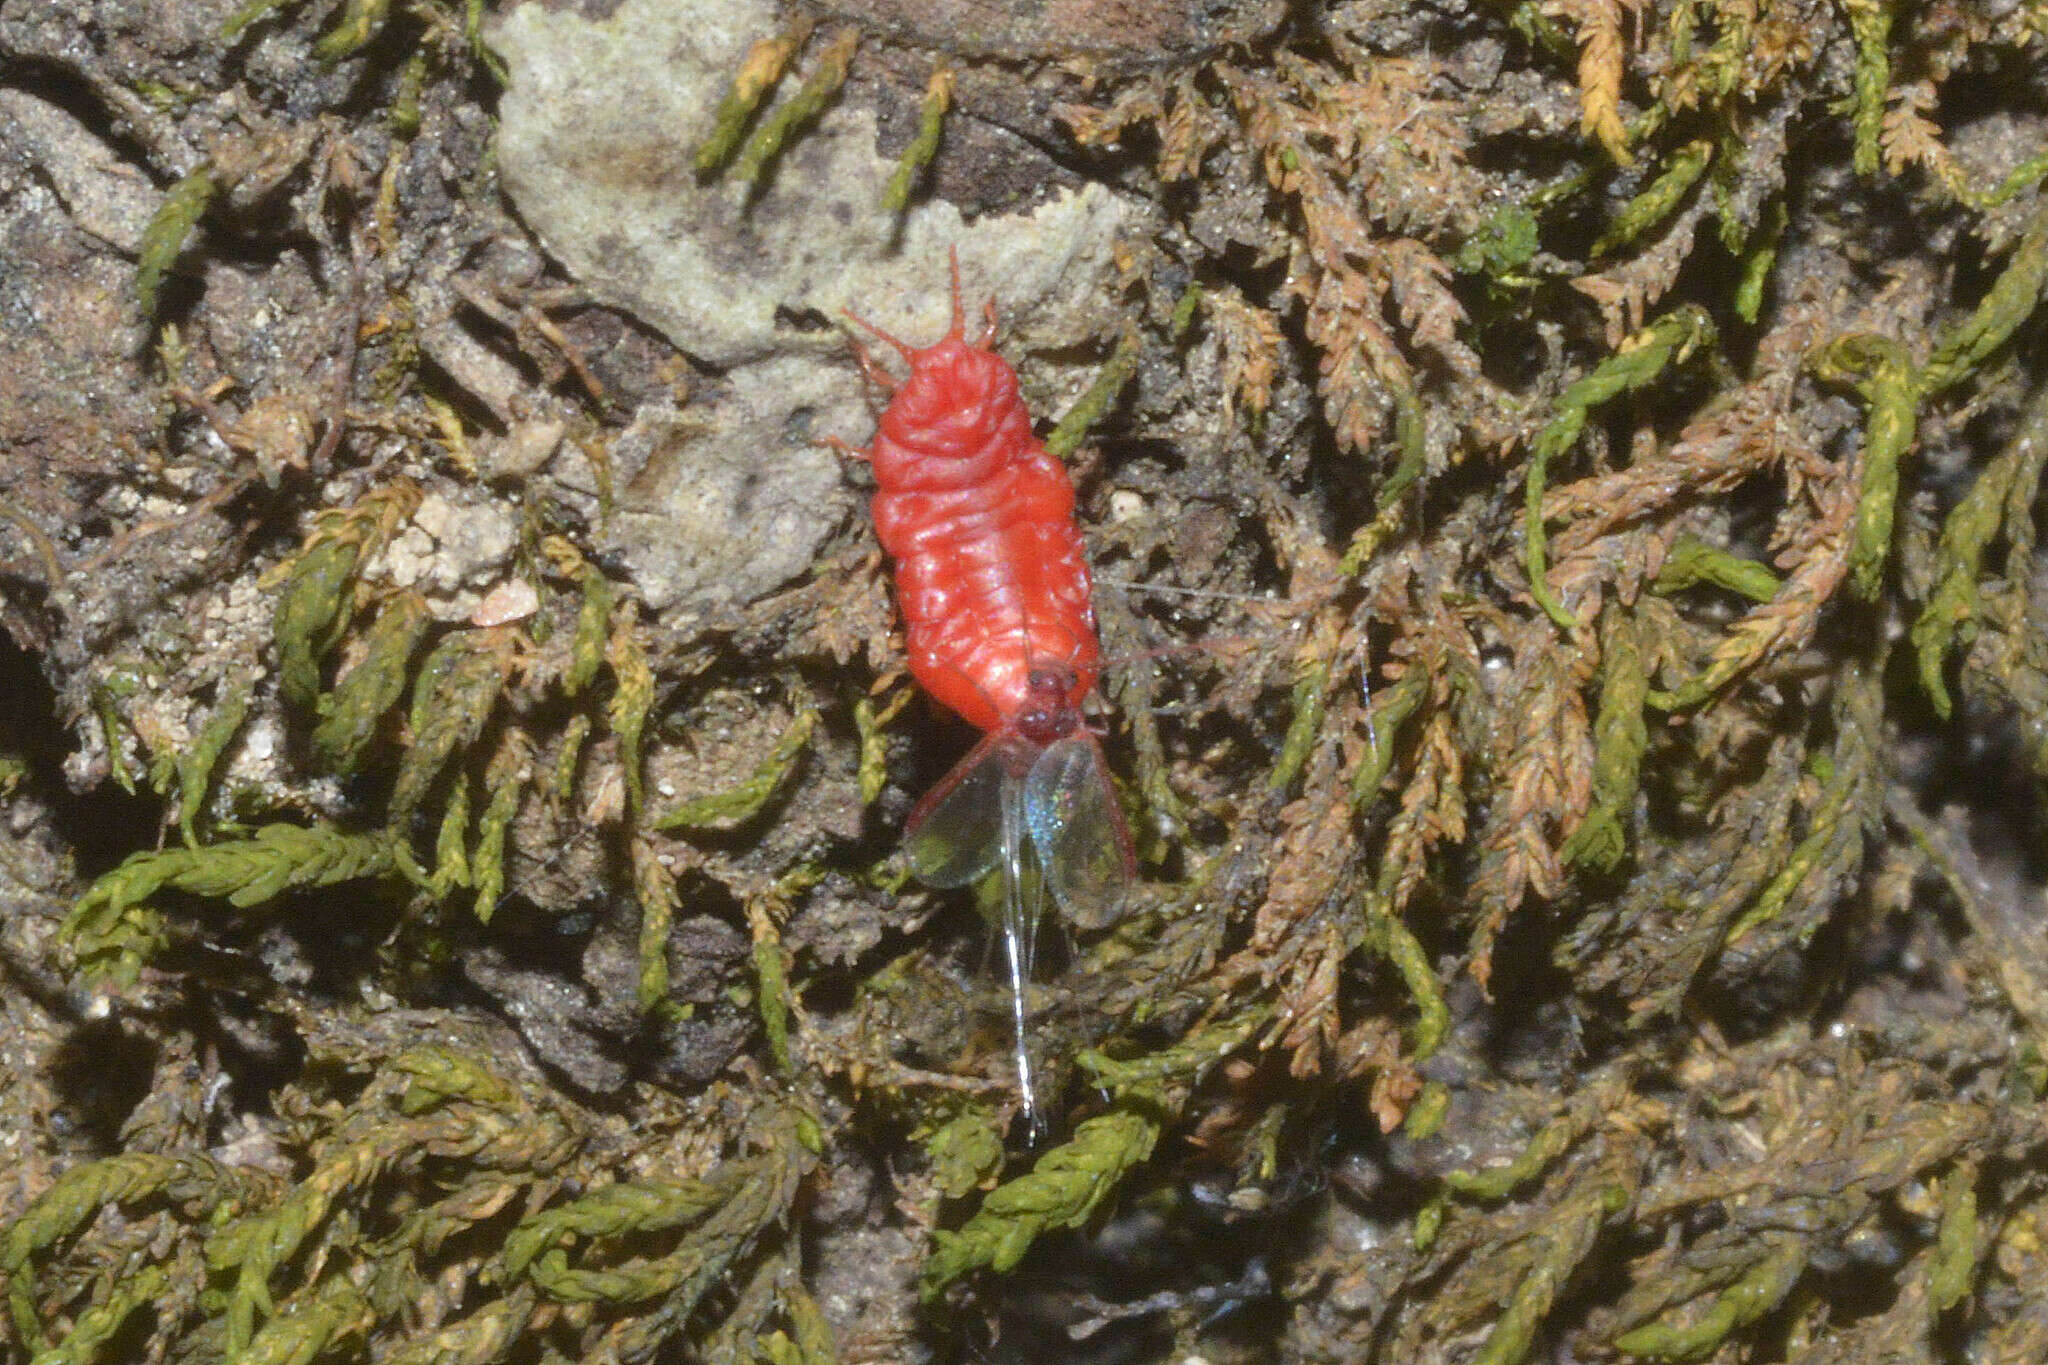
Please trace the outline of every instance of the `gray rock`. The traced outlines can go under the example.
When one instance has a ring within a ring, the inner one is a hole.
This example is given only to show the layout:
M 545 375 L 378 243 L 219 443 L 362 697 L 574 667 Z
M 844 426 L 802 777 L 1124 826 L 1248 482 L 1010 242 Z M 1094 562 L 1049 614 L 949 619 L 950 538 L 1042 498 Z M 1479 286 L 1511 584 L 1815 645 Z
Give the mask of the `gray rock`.
M 61 108 L 18 90 L 0 89 L 0 127 L 42 172 L 79 227 L 131 256 L 139 249 L 142 233 L 162 200 L 162 195 L 134 166 Z
M 877 203 L 894 163 L 878 154 L 874 113 L 845 95 L 789 143 L 758 195 L 730 177 L 700 181 L 690 160 L 749 45 L 775 30 L 776 9 L 764 0 L 627 0 L 603 23 L 543 5 L 521 5 L 496 28 L 493 41 L 511 69 L 499 141 L 500 173 L 520 214 L 589 291 L 645 320 L 697 359 L 724 367 L 789 350 L 840 357 L 845 343 L 817 325 L 849 306 L 918 340 L 934 337 L 946 321 L 944 251 L 957 244 L 974 295 L 998 283 L 1005 317 L 1036 344 L 1071 344 L 1094 329 L 1072 306 L 1089 298 L 1109 267 L 1109 244 L 1124 215 L 1118 199 L 1100 185 L 1058 197 L 1027 213 L 983 218 L 969 227 L 954 206 L 939 200 L 916 205 L 899 222 Z
M 690 612 L 755 600 L 810 569 L 824 540 L 839 527 L 855 501 L 834 454 L 812 443 L 816 417 L 859 404 L 858 382 L 849 372 L 806 359 L 786 358 L 738 368 L 709 402 L 680 410 L 668 404 L 648 404 L 612 446 L 619 486 L 618 511 L 609 524 L 608 546 L 624 560 L 644 600 L 657 611 L 675 607 Z M 569 482 L 589 471 L 582 461 L 570 461 Z
M 500 171 L 517 210 L 591 296 L 643 319 L 693 358 L 726 371 L 709 400 L 680 411 L 665 403 L 645 407 L 609 451 L 620 511 L 610 522 L 611 544 L 651 607 L 686 614 L 756 599 L 805 572 L 856 500 L 833 455 L 810 444 L 821 434 L 864 442 L 872 417 L 844 335 L 829 324 L 849 309 L 918 345 L 944 332 L 950 311 L 945 254 L 958 247 L 969 308 L 998 297 L 1003 348 L 1068 346 L 1106 330 L 1100 311 L 1125 204 L 1102 186 L 1054 193 L 1028 212 L 983 215 L 969 227 L 953 204 L 932 200 L 891 216 L 877 202 L 894 164 L 876 151 L 876 116 L 850 84 L 815 124 L 793 137 L 758 193 L 730 178 L 700 179 L 691 160 L 742 57 L 778 20 L 767 0 L 626 0 L 601 22 L 538 3 L 517 7 L 495 29 L 493 41 L 511 70 L 499 142 Z M 594 496 L 597 480 L 581 458 L 557 458 L 555 475 L 570 488 Z M 1050 387 L 1077 391 L 1085 373 Z

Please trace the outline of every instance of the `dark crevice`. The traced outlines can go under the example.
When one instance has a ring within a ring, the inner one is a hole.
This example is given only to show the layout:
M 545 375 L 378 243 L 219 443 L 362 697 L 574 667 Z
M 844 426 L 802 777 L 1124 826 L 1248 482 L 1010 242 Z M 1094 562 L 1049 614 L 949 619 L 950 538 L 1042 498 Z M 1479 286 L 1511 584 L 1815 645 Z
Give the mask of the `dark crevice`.
M 163 809 L 161 800 L 143 790 L 130 795 L 108 776 L 84 792 L 72 791 L 63 772 L 75 738 L 60 713 L 56 694 L 34 657 L 0 632 L 0 696 L 8 703 L 0 708 L 0 755 L 18 756 L 28 768 L 23 787 L 45 804 L 56 840 L 74 853 L 80 878 L 87 880 L 113 867 L 131 853 L 153 845 Z
M 125 161 L 149 171 L 153 178 L 162 179 L 167 175 L 160 156 L 132 130 L 126 117 L 112 108 L 92 83 L 61 63 L 35 54 L 8 54 L 0 70 L 12 68 L 14 75 L 0 84 L 33 96 L 63 110 Z

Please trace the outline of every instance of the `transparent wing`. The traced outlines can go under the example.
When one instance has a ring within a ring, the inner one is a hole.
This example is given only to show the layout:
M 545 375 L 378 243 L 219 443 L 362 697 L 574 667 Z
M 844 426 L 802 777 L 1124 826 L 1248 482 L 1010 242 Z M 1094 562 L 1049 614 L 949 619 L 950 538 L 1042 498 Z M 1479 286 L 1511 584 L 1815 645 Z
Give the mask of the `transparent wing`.
M 1038 746 L 1014 733 L 998 732 L 985 738 L 919 802 L 906 823 L 904 850 L 912 873 L 930 886 L 955 887 L 975 882 L 999 868 L 1002 897 L 996 926 L 1005 951 L 1015 1063 L 1022 1111 L 1034 1141 L 1042 1126 L 1029 1033 L 1027 996 L 1044 889 L 1033 855 L 1023 790 L 1039 751 Z
M 1026 770 L 1035 751 L 1017 737 L 999 732 L 986 737 L 919 801 L 906 822 L 903 847 L 912 874 L 927 885 L 948 889 L 973 883 L 996 867 L 1002 856 L 1002 787 L 1005 773 Z
M 1091 733 L 1077 732 L 1050 745 L 1037 757 L 1024 783 L 1024 814 L 1047 889 L 1070 921 L 1083 930 L 1103 928 L 1119 917 L 1136 872 L 1130 836 L 1108 775 L 1099 744 Z
M 1042 915 L 1045 886 L 1032 851 L 1024 795 L 1028 770 L 1020 764 L 1003 765 L 999 793 L 1001 812 L 1001 860 L 1004 897 L 1000 929 L 1008 968 L 1013 1035 L 1013 1052 L 1022 1107 L 1030 1137 L 1035 1142 L 1042 1132 L 1028 1022 L 1027 992 L 1033 969 L 1037 923 Z M 1030 748 L 1012 753 L 1035 758 Z

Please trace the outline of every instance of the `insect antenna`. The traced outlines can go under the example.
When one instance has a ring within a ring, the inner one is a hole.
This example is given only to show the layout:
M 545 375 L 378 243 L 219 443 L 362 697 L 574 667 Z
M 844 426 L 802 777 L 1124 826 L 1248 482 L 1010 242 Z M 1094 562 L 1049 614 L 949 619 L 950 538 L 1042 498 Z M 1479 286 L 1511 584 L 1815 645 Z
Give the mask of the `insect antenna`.
M 957 244 L 949 248 L 949 266 L 951 286 L 951 310 L 950 335 L 965 339 L 963 294 Z M 997 317 L 994 299 L 990 296 L 985 305 L 983 329 L 972 345 L 985 348 L 992 344 L 997 328 Z

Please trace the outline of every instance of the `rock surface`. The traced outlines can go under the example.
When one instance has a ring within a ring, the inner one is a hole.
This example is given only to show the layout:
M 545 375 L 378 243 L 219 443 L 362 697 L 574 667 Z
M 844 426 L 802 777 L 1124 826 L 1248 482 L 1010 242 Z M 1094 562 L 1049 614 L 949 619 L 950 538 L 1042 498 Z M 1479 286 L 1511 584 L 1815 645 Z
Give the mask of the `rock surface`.
M 968 222 L 954 205 L 936 199 L 890 215 L 877 202 L 895 162 L 877 151 L 877 114 L 849 87 L 783 154 L 765 189 L 697 174 L 691 162 L 734 71 L 753 42 L 775 32 L 776 9 L 762 0 L 629 0 L 601 21 L 535 4 L 514 9 L 493 33 L 510 69 L 499 148 L 504 183 L 519 213 L 591 295 L 638 316 L 695 359 L 726 372 L 707 409 L 644 409 L 614 455 L 622 494 L 613 543 L 650 606 L 687 613 L 754 599 L 804 573 L 855 501 L 833 455 L 811 443 L 822 434 L 863 442 L 870 428 L 869 404 L 835 321 L 848 309 L 920 345 L 937 338 L 949 317 L 946 250 L 958 248 L 967 299 L 997 298 L 1004 345 L 1070 346 L 1100 332 L 1100 286 L 1112 268 L 1111 245 L 1129 215 L 1121 199 L 1101 185 L 1056 193 L 1031 208 Z

